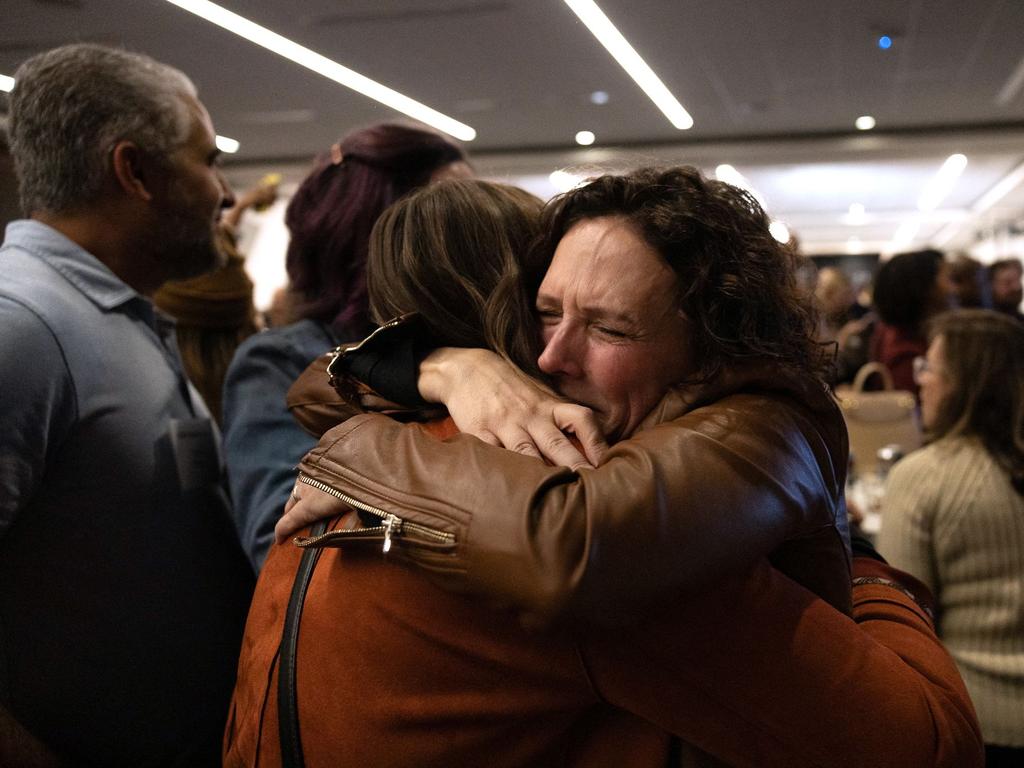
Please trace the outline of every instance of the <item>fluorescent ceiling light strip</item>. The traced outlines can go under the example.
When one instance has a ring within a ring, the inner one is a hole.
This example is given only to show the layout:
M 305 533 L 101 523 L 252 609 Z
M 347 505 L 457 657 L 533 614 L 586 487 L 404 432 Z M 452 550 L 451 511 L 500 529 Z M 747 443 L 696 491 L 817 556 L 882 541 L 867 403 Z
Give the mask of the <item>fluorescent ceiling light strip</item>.
M 690 115 L 600 9 L 593 0 L 564 0 L 570 8 L 627 73 L 665 115 L 676 128 L 685 130 L 693 127 L 693 120 Z
M 935 209 L 938 205 L 951 191 L 967 164 L 967 158 L 962 154 L 954 154 L 947 158 L 937 173 L 930 181 L 918 201 L 918 209 L 922 211 L 930 211 Z
M 972 207 L 972 213 L 982 213 L 992 207 L 1024 181 L 1024 163 L 1021 163 L 986 192 Z
M 1008 104 L 1016 95 L 1024 83 L 1024 58 L 1022 58 L 1013 72 L 1000 90 L 995 99 L 996 103 L 1001 106 Z
M 916 236 L 922 223 L 920 217 L 915 217 L 905 221 L 897 230 L 894 235 L 891 242 L 893 249 L 898 250 L 908 245 Z
M 473 128 L 385 86 L 218 5 L 207 0 L 166 0 L 171 3 L 204 19 L 336 82 L 463 141 L 472 141 L 477 135 Z
M 970 210 L 971 216 L 962 221 L 951 223 L 937 234 L 933 241 L 938 247 L 942 247 L 956 236 L 964 227 L 974 222 L 979 216 L 987 211 L 1020 185 L 1024 180 L 1024 162 L 1022 162 L 1001 179 L 976 201 Z
M 931 240 L 932 244 L 938 248 L 942 248 L 962 229 L 962 222 L 952 222 L 937 233 Z
M 4 75 L 0 75 L 0 91 L 6 92 L 10 92 L 13 90 L 15 82 L 14 78 Z

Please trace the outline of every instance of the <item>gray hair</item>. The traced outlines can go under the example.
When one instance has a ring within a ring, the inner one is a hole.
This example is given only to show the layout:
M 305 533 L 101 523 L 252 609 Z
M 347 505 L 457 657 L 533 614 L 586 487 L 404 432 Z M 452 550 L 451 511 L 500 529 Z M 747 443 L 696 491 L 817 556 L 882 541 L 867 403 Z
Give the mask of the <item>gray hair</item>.
M 22 64 L 15 73 L 15 88 L 11 94 L 8 132 L 19 185 L 21 204 L 26 215 L 39 211 L 62 213 L 99 199 L 110 172 L 111 152 L 118 142 L 128 140 L 161 161 L 187 140 L 191 118 L 185 98 L 197 96 L 195 86 L 182 72 L 143 55 L 93 44 L 76 44 L 57 48 L 34 56 Z

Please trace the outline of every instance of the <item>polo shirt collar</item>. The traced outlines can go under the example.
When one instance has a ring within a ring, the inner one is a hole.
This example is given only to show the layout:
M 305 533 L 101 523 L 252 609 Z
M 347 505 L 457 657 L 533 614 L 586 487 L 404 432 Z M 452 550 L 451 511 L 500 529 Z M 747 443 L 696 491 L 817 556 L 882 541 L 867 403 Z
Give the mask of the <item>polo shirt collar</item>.
M 19 220 L 7 224 L 4 242 L 35 254 L 62 275 L 85 296 L 102 309 L 108 311 L 134 300 L 143 298 L 93 255 L 58 231 L 43 223 L 35 220 Z

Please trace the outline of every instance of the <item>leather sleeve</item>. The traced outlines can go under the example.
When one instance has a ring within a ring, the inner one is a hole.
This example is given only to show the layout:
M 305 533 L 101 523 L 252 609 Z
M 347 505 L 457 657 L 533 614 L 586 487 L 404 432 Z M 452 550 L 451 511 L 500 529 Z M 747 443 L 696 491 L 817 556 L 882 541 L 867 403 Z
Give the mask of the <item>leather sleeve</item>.
M 446 588 L 503 598 L 543 621 L 558 617 L 621 625 L 654 603 L 738 573 L 788 540 L 822 537 L 830 552 L 846 552 L 836 541 L 843 475 L 831 468 L 831 452 L 799 409 L 780 397 L 735 395 L 642 432 L 612 448 L 601 467 L 576 473 L 460 435 L 442 442 L 376 414 L 356 417 L 326 434 L 299 466 L 306 475 L 360 501 L 414 523 L 453 533 L 457 546 L 439 550 L 398 538 L 392 553 L 426 570 Z M 836 582 L 834 604 L 849 608 L 849 561 L 829 565 Z
M 333 353 L 329 352 L 316 358 L 300 375 L 288 390 L 286 399 L 288 408 L 295 420 L 308 432 L 316 437 L 322 436 L 325 432 L 343 422 L 347 419 L 364 412 L 357 401 L 345 399 L 331 386 L 327 372 L 327 367 L 332 358 Z
M 661 617 L 638 627 L 584 643 L 582 655 L 597 692 L 611 704 L 628 709 L 732 765 L 765 768 L 828 766 L 835 768 L 930 766 L 945 768 L 982 768 L 985 759 L 978 723 L 960 674 L 919 605 L 901 590 L 880 584 L 854 587 L 855 619 L 860 627 L 763 562 L 745 578 L 728 580 L 711 591 L 662 611 Z M 879 575 L 899 584 L 905 575 L 875 560 L 863 568 L 856 558 L 854 573 Z

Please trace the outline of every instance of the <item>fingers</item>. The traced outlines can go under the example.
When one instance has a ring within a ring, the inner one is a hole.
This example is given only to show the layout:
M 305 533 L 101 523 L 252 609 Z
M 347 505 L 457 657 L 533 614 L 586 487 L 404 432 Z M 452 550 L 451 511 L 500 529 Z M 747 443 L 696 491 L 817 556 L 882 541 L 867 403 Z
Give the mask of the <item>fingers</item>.
M 596 417 L 590 408 L 571 403 L 559 403 L 554 406 L 552 413 L 556 426 L 561 430 L 574 435 L 591 466 L 599 466 L 604 459 L 609 447 Z
M 551 463 L 557 466 L 564 466 L 576 470 L 592 467 L 585 456 L 574 446 L 571 440 L 552 422 L 538 423 L 532 434 L 534 440 L 544 458 Z
M 538 448 L 533 438 L 528 431 L 520 428 L 515 428 L 506 433 L 500 441 L 494 444 L 503 446 L 510 450 L 539 459 L 543 458 L 541 452 Z
M 300 501 L 296 502 L 290 501 L 284 513 L 275 526 L 275 542 L 280 544 L 288 540 L 291 535 L 313 522 L 316 518 L 311 517 L 308 507 L 310 506 Z
M 301 500 L 300 491 L 300 484 L 298 480 L 296 480 L 285 506 L 285 514 L 297 503 Z
M 288 540 L 291 535 L 319 520 L 339 515 L 350 509 L 348 505 L 331 495 L 311 486 L 304 485 L 300 489 L 297 485 L 285 508 L 284 513 L 275 526 L 275 542 L 280 543 Z M 296 491 L 301 494 L 301 498 L 296 499 Z
M 487 444 L 498 447 L 502 447 L 505 445 L 498 436 L 486 429 L 480 429 L 468 434 L 471 434 Z

